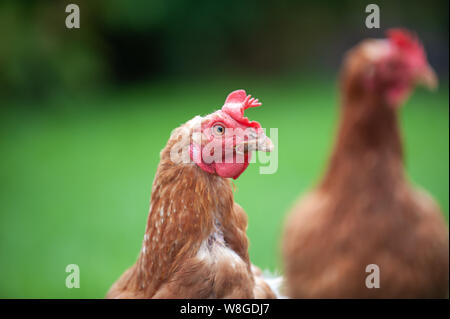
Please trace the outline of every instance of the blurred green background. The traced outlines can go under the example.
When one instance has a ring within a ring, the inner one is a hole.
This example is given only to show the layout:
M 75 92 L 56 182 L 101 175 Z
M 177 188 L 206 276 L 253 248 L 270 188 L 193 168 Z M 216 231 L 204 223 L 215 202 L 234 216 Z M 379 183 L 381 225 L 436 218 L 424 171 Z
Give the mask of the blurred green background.
M 75 1 L 81 10 L 81 29 L 68 30 L 64 26 L 66 1 L 2 1 L 0 7 L 0 125 L 0 298 L 101 298 L 125 269 L 134 263 L 141 246 L 148 210 L 151 186 L 161 151 L 173 129 L 198 114 L 207 114 L 221 106 L 229 91 L 243 88 L 263 102 L 263 108 L 248 111 L 248 116 L 268 128 L 279 128 L 279 169 L 274 175 L 260 175 L 258 164 L 254 164 L 237 180 L 235 197 L 249 215 L 250 254 L 253 262 L 262 268 L 277 272 L 281 268 L 279 249 L 280 234 L 285 213 L 299 195 L 314 185 L 323 171 L 333 141 L 338 113 L 337 73 L 344 52 L 365 37 L 381 37 L 386 28 L 400 26 L 415 30 L 424 43 L 431 63 L 439 74 L 441 85 L 435 94 L 418 89 L 400 112 L 406 151 L 406 166 L 411 180 L 427 189 L 439 201 L 448 223 L 449 170 L 448 1 L 378 1 L 381 11 L 381 30 L 369 30 L 364 27 L 366 1 L 243 1 L 231 0 L 226 2 L 173 0 L 129 1 L 100 1 Z M 65 267 L 72 263 L 79 264 L 81 272 L 81 289 L 67 289 Z

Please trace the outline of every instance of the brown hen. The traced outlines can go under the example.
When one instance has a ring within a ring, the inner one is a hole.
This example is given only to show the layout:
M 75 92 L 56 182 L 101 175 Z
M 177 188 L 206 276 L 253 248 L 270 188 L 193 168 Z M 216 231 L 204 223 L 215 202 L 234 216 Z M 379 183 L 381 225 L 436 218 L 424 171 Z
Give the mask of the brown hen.
M 345 60 L 341 76 L 341 117 L 337 138 L 326 173 L 316 189 L 305 196 L 295 205 L 287 219 L 283 241 L 286 292 L 289 297 L 298 298 L 439 298 L 448 296 L 449 272 L 449 235 L 441 211 L 435 201 L 423 190 L 413 187 L 405 176 L 401 136 L 399 128 L 398 109 L 407 97 L 416 83 L 423 83 L 434 89 L 437 83 L 436 76 L 427 62 L 423 48 L 416 38 L 405 30 L 391 30 L 388 34 L 388 39 L 363 41 L 349 52 Z M 371 285 L 375 271 L 365 267 L 375 264 L 379 271 L 379 287 Z
M 237 178 L 248 167 L 251 152 L 255 150 L 270 151 L 273 146 L 257 122 L 250 122 L 243 114 L 246 108 L 261 105 L 258 101 L 247 96 L 242 89 L 229 95 L 222 109 L 204 117 L 197 116 L 174 131 L 160 155 L 160 161 L 152 187 L 150 210 L 141 252 L 136 263 L 124 273 L 108 292 L 106 298 L 273 298 L 275 295 L 261 277 L 253 272 L 248 253 L 248 240 L 246 235 L 247 217 L 244 211 L 234 200 L 229 178 Z M 221 151 L 231 156 L 227 161 Z

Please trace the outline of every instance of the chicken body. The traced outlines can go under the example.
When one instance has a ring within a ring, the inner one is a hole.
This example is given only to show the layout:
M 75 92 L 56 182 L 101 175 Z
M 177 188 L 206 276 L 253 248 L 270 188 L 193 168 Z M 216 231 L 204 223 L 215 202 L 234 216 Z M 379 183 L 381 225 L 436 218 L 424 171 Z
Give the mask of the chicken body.
M 127 270 L 111 288 L 106 297 L 111 298 L 274 298 L 275 296 L 266 283 L 253 272 L 248 253 L 248 240 L 246 234 L 247 216 L 243 209 L 234 201 L 229 179 L 206 171 L 189 159 L 183 162 L 174 162 L 171 153 L 177 143 L 181 149 L 188 148 L 192 140 L 180 141 L 181 133 L 192 136 L 195 122 L 205 122 L 199 117 L 184 124 L 173 133 L 166 147 L 162 150 L 160 163 L 157 170 L 152 189 L 150 211 L 141 251 L 137 261 L 131 268 Z
M 365 67 L 370 68 L 374 64 L 367 55 L 374 42 L 364 42 L 349 53 L 343 70 L 342 79 L 342 112 L 337 140 L 325 175 L 317 188 L 299 200 L 290 213 L 286 222 L 283 240 L 283 250 L 287 295 L 294 298 L 442 298 L 448 296 L 449 247 L 448 231 L 438 205 L 425 191 L 414 188 L 405 177 L 401 140 L 398 124 L 397 105 L 388 104 L 383 93 L 384 88 L 371 90 L 366 88 L 366 83 L 361 77 Z M 379 288 L 367 287 L 366 280 L 372 274 L 368 265 L 377 265 L 379 270 Z

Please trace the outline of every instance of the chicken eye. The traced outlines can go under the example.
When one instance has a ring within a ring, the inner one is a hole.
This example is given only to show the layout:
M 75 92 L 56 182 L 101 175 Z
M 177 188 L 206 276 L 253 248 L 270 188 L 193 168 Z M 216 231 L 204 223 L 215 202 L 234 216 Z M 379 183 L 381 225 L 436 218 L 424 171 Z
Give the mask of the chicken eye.
M 219 124 L 215 124 L 213 127 L 213 133 L 216 135 L 220 136 L 224 134 L 225 132 L 225 127 L 223 125 Z

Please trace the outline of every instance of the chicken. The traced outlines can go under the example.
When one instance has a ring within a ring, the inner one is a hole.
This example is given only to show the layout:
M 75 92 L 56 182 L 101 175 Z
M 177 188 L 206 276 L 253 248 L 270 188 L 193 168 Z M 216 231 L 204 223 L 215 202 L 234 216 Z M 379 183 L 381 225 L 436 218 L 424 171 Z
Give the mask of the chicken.
M 288 296 L 294 298 L 436 298 L 448 296 L 449 272 L 449 233 L 438 205 L 424 190 L 414 188 L 408 181 L 404 172 L 402 144 L 398 122 L 398 110 L 413 89 L 415 84 L 421 83 L 435 89 L 438 80 L 427 61 L 423 47 L 415 36 L 403 29 L 388 30 L 387 39 L 368 39 L 359 44 L 347 54 L 341 74 L 341 115 L 336 142 L 325 175 L 314 190 L 307 194 L 296 203 L 286 220 L 283 236 L 282 251 L 284 262 L 285 278 L 284 287 Z M 379 286 L 373 288 L 379 278 Z
M 135 264 L 125 272 L 107 293 L 107 298 L 275 298 L 274 294 L 249 261 L 248 240 L 246 234 L 247 216 L 243 209 L 234 201 L 229 178 L 237 179 L 248 166 L 252 151 L 272 151 L 273 145 L 258 122 L 248 120 L 244 115 L 245 108 L 261 106 L 258 100 L 246 95 L 245 90 L 236 90 L 228 96 L 222 109 L 203 117 L 197 116 L 173 131 L 167 144 L 160 154 L 160 161 L 152 187 L 149 215 L 141 251 Z

